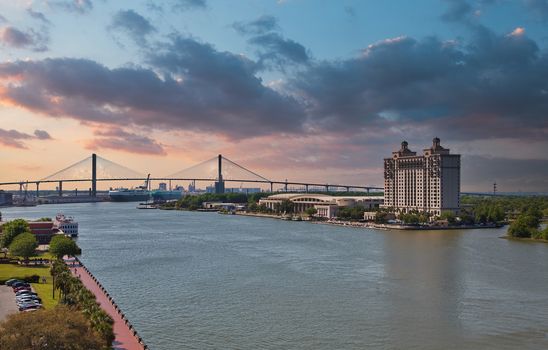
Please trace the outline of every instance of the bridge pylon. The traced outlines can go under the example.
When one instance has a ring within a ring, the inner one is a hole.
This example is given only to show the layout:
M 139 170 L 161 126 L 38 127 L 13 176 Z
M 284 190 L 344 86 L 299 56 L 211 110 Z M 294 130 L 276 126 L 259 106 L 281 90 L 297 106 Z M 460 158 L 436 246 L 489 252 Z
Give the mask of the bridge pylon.
M 90 193 L 92 197 L 96 197 L 97 187 L 96 188 L 97 182 L 97 157 L 95 153 L 93 153 L 91 158 L 92 164 L 92 181 L 91 193 Z
M 222 172 L 222 161 L 223 157 L 220 153 L 218 156 L 218 175 L 217 180 L 215 183 L 215 193 L 219 194 L 220 193 L 224 193 L 225 191 L 225 183 L 223 179 Z

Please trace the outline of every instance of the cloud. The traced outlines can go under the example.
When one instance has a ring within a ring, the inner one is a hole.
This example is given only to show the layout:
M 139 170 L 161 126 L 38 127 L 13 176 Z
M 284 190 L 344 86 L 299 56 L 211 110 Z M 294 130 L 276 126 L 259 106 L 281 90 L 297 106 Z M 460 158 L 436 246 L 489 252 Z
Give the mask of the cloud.
M 548 57 L 545 52 L 541 53 L 536 43 L 524 35 L 498 35 L 482 27 L 476 27 L 473 40 L 465 46 L 432 38 L 420 40 L 404 37 L 386 40 L 369 46 L 360 57 L 338 61 L 315 62 L 291 79 L 288 84 L 307 101 L 307 114 L 313 116 L 316 127 L 344 130 L 362 128 L 374 125 L 402 128 L 421 124 L 452 131 L 454 137 L 466 139 L 471 133 L 480 138 L 487 130 L 491 137 L 514 132 L 518 126 L 524 132 L 523 137 L 539 137 L 539 130 L 546 130 L 546 116 L 548 112 L 548 83 L 543 77 L 548 75 Z M 491 129 L 478 129 L 478 124 Z
M 471 5 L 467 1 L 463 0 L 446 0 L 448 3 L 448 9 L 442 14 L 441 18 L 446 21 L 453 22 L 459 22 L 464 20 L 472 13 L 473 9 Z
M 245 22 L 234 22 L 233 27 L 238 33 L 246 35 L 253 35 L 262 34 L 279 29 L 278 23 L 276 18 L 272 16 L 268 15 L 264 15 L 253 21 Z
M 139 154 L 166 155 L 163 145 L 152 139 L 146 136 L 128 132 L 125 131 L 120 128 L 109 128 L 102 130 L 96 130 L 95 133 L 96 139 L 90 142 L 85 146 L 89 149 L 109 149 Z
M 0 24 L 7 23 L 8 21 L 5 17 L 0 14 Z
M 249 43 L 258 46 L 263 50 L 260 53 L 261 59 L 266 60 L 271 60 L 281 65 L 287 62 L 300 63 L 305 63 L 310 59 L 304 46 L 290 39 L 286 39 L 276 33 L 268 33 L 256 36 L 249 39 Z
M 548 1 L 546 0 L 524 0 L 525 5 L 536 15 L 542 20 L 544 21 L 548 21 Z
M 276 17 L 264 15 L 255 20 L 247 22 L 235 22 L 232 27 L 239 33 L 243 35 L 249 36 L 248 43 L 258 48 L 258 53 L 262 65 L 267 65 L 272 63 L 281 70 L 285 72 L 285 66 L 292 63 L 301 64 L 308 62 L 310 58 L 304 46 L 290 39 L 285 38 L 275 31 L 279 30 Z
M 33 30 L 23 31 L 11 26 L 7 26 L 0 29 L 0 41 L 3 45 L 19 49 L 26 48 L 32 49 L 34 51 L 47 51 L 47 43 L 49 39 L 46 32 L 46 34 L 42 34 L 37 32 Z
M 156 28 L 145 18 L 133 10 L 119 10 L 113 17 L 109 29 L 114 30 L 119 30 L 128 34 L 138 45 L 144 45 L 147 36 L 156 31 Z
M 50 0 L 46 2 L 54 8 L 74 13 L 83 14 L 87 14 L 93 10 L 93 2 L 90 0 L 61 0 L 57 1 L 53 0 Z
M 172 6 L 174 10 L 180 11 L 184 11 L 196 9 L 203 9 L 207 8 L 207 4 L 206 0 L 173 0 L 172 2 Z
M 188 38 L 178 37 L 149 54 L 149 62 L 154 68 L 140 68 L 136 67 L 111 69 L 90 60 L 62 58 L 33 61 L 19 61 L 0 64 L 0 80 L 5 82 L 0 91 L 0 99 L 30 110 L 50 116 L 68 116 L 82 121 L 117 125 L 134 125 L 168 129 L 184 129 L 222 134 L 232 138 L 251 137 L 255 135 L 279 132 L 297 132 L 301 130 L 305 116 L 301 105 L 294 98 L 279 93 L 264 85 L 257 75 L 257 64 L 239 55 L 215 50 L 212 46 Z M 8 82 L 16 78 L 18 82 L 12 84 Z
M 43 130 L 36 130 L 35 129 L 34 134 L 37 139 L 44 140 L 48 140 L 52 139 L 52 138 L 48 132 Z
M 31 17 L 40 21 L 45 25 L 51 25 L 51 23 L 43 13 L 38 11 L 34 11 L 32 8 L 28 8 L 27 11 L 27 12 Z
M 462 161 L 461 177 L 463 183 L 468 185 L 466 190 L 488 192 L 492 191 L 493 183 L 497 182 L 497 188 L 499 192 L 527 191 L 548 191 L 548 160 L 534 159 L 508 159 L 501 157 L 463 156 Z
M 46 131 L 40 130 L 35 130 L 34 135 L 27 134 L 16 130 L 8 130 L 0 128 L 0 144 L 9 147 L 21 149 L 26 149 L 27 147 L 24 141 L 29 140 L 35 139 L 42 140 L 47 140 L 52 138 Z

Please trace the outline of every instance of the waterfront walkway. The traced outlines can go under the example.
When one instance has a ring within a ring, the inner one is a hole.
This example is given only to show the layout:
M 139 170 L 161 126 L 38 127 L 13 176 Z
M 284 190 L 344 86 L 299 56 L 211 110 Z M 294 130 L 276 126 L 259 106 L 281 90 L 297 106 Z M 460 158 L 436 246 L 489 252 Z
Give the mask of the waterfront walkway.
M 86 267 L 81 264 L 76 259 L 74 267 L 72 261 L 66 261 L 73 275 L 80 278 L 86 288 L 90 290 L 96 297 L 97 301 L 104 310 L 111 316 L 114 321 L 113 329 L 115 335 L 115 339 L 113 343 L 113 349 L 118 350 L 147 350 L 148 348 L 140 339 L 133 327 L 125 317 L 120 309 L 99 282 Z

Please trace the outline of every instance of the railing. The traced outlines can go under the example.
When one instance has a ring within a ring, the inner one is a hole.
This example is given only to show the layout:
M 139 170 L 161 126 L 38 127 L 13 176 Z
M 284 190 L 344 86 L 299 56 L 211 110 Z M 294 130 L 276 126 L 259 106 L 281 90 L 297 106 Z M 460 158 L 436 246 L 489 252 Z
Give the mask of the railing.
M 79 264 L 90 276 L 95 283 L 99 286 L 101 290 L 107 297 L 109 301 L 116 311 L 121 317 L 124 321 L 126 325 L 140 344 L 142 345 L 144 350 L 149 350 L 149 347 L 145 343 L 143 339 L 139 336 L 137 331 L 130 322 L 122 311 L 118 306 L 114 300 L 107 291 L 88 268 L 82 263 L 76 256 L 75 259 Z

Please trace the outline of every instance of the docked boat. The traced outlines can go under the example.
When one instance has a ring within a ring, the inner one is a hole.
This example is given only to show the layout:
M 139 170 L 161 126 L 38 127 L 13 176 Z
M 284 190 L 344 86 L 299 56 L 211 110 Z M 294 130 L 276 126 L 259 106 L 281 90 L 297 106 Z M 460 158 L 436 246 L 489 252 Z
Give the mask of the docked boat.
M 150 197 L 150 191 L 145 189 L 137 188 L 130 189 L 126 188 L 118 188 L 110 191 L 109 192 L 110 201 L 119 202 L 147 201 Z
M 57 214 L 53 222 L 53 228 L 55 228 L 61 231 L 67 235 L 70 235 L 70 237 L 77 237 L 78 235 L 78 222 L 75 221 L 73 217 L 68 217 L 60 213 L 58 214 Z
M 162 202 L 166 201 L 179 199 L 182 198 L 183 194 L 183 187 L 179 186 L 175 187 L 175 189 L 171 190 L 166 189 L 165 186 L 161 186 L 159 189 L 152 191 L 151 195 L 154 202 Z
M 118 202 L 148 201 L 150 199 L 151 193 L 148 188 L 149 184 L 150 174 L 149 174 L 143 185 L 131 189 L 125 188 L 117 188 L 109 191 L 108 194 L 111 201 Z

